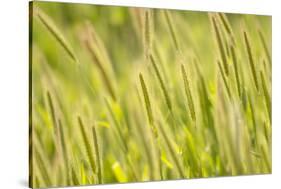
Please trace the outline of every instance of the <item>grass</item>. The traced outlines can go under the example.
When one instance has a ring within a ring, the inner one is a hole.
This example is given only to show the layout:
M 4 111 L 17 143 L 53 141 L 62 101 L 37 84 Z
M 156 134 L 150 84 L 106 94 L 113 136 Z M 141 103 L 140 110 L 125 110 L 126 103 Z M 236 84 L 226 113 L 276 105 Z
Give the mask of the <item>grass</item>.
M 40 2 L 32 2 L 30 22 L 32 39 L 30 43 L 30 87 L 30 186 L 34 188 L 80 185 L 133 182 L 174 179 L 257 174 L 271 173 L 271 27 L 271 17 L 264 16 L 151 9 Z

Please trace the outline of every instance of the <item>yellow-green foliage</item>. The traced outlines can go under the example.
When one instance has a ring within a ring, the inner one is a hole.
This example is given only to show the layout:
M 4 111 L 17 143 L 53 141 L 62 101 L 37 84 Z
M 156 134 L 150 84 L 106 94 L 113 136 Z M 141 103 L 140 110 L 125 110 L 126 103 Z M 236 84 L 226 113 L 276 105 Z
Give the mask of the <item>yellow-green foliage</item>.
M 46 187 L 173 179 L 271 173 L 271 18 L 267 16 L 246 15 L 120 7 L 40 2 L 33 2 L 31 7 L 30 22 L 30 59 L 31 114 L 30 119 L 30 187 Z

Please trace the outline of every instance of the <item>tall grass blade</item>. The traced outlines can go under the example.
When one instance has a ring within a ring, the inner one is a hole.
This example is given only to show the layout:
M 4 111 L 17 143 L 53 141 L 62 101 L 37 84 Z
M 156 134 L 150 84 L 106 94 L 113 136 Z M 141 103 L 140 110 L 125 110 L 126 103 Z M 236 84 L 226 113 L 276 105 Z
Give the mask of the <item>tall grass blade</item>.
M 51 165 L 47 165 L 42 156 L 44 155 L 42 154 L 41 153 L 37 148 L 37 146 L 35 146 L 34 149 L 35 154 L 34 154 L 36 158 L 38 167 L 42 177 L 43 178 L 46 185 L 47 186 L 51 186 L 52 184 L 52 182 L 50 174 L 47 167 Z
M 140 72 L 139 77 L 142 89 L 145 105 L 148 119 L 148 120 L 151 125 L 155 124 L 154 123 L 154 121 L 152 111 L 150 100 L 147 89 L 145 82 L 141 73 Z
M 120 126 L 120 124 L 115 115 L 114 116 L 114 111 L 113 111 L 111 106 L 108 100 L 105 100 L 106 106 L 110 115 L 111 119 L 112 119 L 116 129 L 117 133 L 117 134 L 119 137 L 121 141 L 121 145 L 123 150 L 124 150 L 125 153 L 127 153 L 129 149 L 128 148 L 128 144 L 127 146 L 126 140 Z
M 217 14 L 223 25 L 228 35 L 231 39 L 232 44 L 235 45 L 235 41 L 233 32 L 230 24 L 227 18 L 226 14 L 222 13 L 217 13 Z
M 93 172 L 95 173 L 97 172 L 96 170 L 96 166 L 95 162 L 94 155 L 90 142 L 89 138 L 87 134 L 87 132 L 80 116 L 78 116 L 78 121 L 80 129 L 82 136 L 83 141 L 86 149 L 86 151 L 88 158 L 89 161 Z
M 217 61 L 218 66 L 223 80 L 225 88 L 226 88 L 227 94 L 230 99 L 231 99 L 231 94 L 227 78 L 225 75 L 222 67 L 220 61 Z
M 91 43 L 88 38 L 85 42 L 87 49 L 88 50 L 90 54 L 94 64 L 96 65 L 100 72 L 106 87 L 109 93 L 113 100 L 117 100 L 115 93 L 115 92 L 112 81 L 102 62 L 102 60 L 96 52 L 92 45 L 91 44 Z
M 162 171 L 161 156 L 161 152 L 159 140 L 158 133 L 158 131 L 155 125 L 153 116 L 152 111 L 149 95 L 147 89 L 145 82 L 141 73 L 140 72 L 139 77 L 142 89 L 145 105 L 148 119 L 151 130 L 156 146 L 157 159 L 160 175 L 161 180 L 162 178 Z
M 261 41 L 263 47 L 267 58 L 269 64 L 272 65 L 272 61 L 271 54 L 268 47 L 266 43 L 266 41 L 263 34 L 261 30 L 259 30 L 258 33 L 259 33 L 259 37 Z
M 154 58 L 152 54 L 150 54 L 150 61 L 152 64 L 154 70 L 157 77 L 162 91 L 165 99 L 166 104 L 169 110 L 172 112 L 172 106 L 170 98 L 166 87 L 165 86 L 164 81 L 161 75 Z
M 239 75 L 238 65 L 236 53 L 233 45 L 232 44 L 230 48 L 231 50 L 231 55 L 234 67 L 234 68 L 236 83 L 237 88 L 239 97 L 241 98 L 241 87 Z
M 178 52 L 180 50 L 179 43 L 177 39 L 175 30 L 173 25 L 171 16 L 169 11 L 168 10 L 164 10 L 164 12 L 163 10 L 164 16 L 168 25 L 169 31 L 173 41 L 175 47 Z
M 249 61 L 252 74 L 255 86 L 257 91 L 259 91 L 259 86 L 258 82 L 256 69 L 252 53 L 251 47 L 248 36 L 245 30 L 243 33 L 245 43 L 248 56 L 248 59 Z
M 149 53 L 150 55 L 152 50 L 153 36 L 153 23 L 152 10 L 147 9 L 144 13 L 144 47 L 145 55 L 148 60 L 149 57 Z
M 67 184 L 70 184 L 69 171 L 69 160 L 66 144 L 67 143 L 65 137 L 65 133 L 60 119 L 58 120 L 59 134 L 60 141 L 62 152 L 63 162 L 64 164 L 66 173 L 65 174 L 67 182 Z
M 62 46 L 66 51 L 71 58 L 76 62 L 78 61 L 76 57 L 74 52 L 71 47 L 66 41 L 62 33 L 57 27 L 48 15 L 43 12 L 42 10 L 37 7 L 35 9 L 35 13 L 39 19 L 45 26 L 48 30 L 56 39 Z
M 185 92 L 187 99 L 188 104 L 190 111 L 191 117 L 193 121 L 196 121 L 196 117 L 194 105 L 193 100 L 191 93 L 190 87 L 186 71 L 185 70 L 184 65 L 181 65 L 181 70 L 184 83 Z
M 222 35 L 220 33 L 217 22 L 214 16 L 211 16 L 213 26 L 215 34 L 216 39 L 220 54 L 222 63 L 223 63 L 223 68 L 224 68 L 223 70 L 226 74 L 227 77 L 229 74 L 229 69 L 227 61 L 227 58 L 224 46 L 223 47 L 223 42 Z
M 164 128 L 163 128 L 160 126 L 159 128 L 164 138 L 164 142 L 165 141 L 171 156 L 173 158 L 173 162 L 174 161 L 178 171 L 181 178 L 185 178 L 185 174 L 183 168 L 183 167 L 180 162 L 177 156 L 176 155 L 177 153 L 173 148 L 172 144 L 170 140 L 165 132 Z
M 271 99 L 266 83 L 264 75 L 262 71 L 260 71 L 260 76 L 261 78 L 263 91 L 265 99 L 267 111 L 268 113 L 268 117 L 271 123 Z
M 93 139 L 95 148 L 96 160 L 97 169 L 98 183 L 101 184 L 102 184 L 102 176 L 101 167 L 100 152 L 98 143 L 98 139 L 96 131 L 96 130 L 95 126 L 96 128 L 95 124 L 92 128 Z
M 72 181 L 74 185 L 80 185 L 80 183 L 78 179 L 77 175 L 73 167 L 71 169 Z
M 248 97 L 249 106 L 251 111 L 251 115 L 253 127 L 254 132 L 253 135 L 254 137 L 253 138 L 254 144 L 257 148 L 257 143 L 258 145 L 257 140 L 258 142 L 257 133 L 257 128 L 256 119 L 256 115 L 252 100 L 250 96 L 248 94 L 247 99 Z
M 50 108 L 51 117 L 53 124 L 54 128 L 57 129 L 58 127 L 57 128 L 56 116 L 54 108 L 54 106 L 52 98 L 48 90 L 47 92 L 47 96 L 48 104 Z

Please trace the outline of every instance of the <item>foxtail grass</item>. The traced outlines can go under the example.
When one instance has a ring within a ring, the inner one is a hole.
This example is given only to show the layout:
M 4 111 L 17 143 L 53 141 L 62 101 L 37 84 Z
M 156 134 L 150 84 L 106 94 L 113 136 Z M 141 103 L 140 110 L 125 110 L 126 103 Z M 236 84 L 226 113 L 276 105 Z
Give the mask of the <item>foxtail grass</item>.
M 102 60 L 99 54 L 98 55 L 95 49 L 92 45 L 90 41 L 90 37 L 86 38 L 85 42 L 87 49 L 90 54 L 94 64 L 96 65 L 99 71 L 100 72 L 106 87 L 112 99 L 116 101 L 117 99 L 115 93 L 114 87 L 108 72 L 106 71 L 105 66 L 105 64 L 104 66 Z
M 149 55 L 152 51 L 153 37 L 153 21 L 152 10 L 148 9 L 146 9 L 144 13 L 144 35 L 144 45 L 145 55 L 146 59 L 149 59 Z
M 269 63 L 271 59 L 270 36 L 270 28 L 260 27 L 261 31 L 251 40 L 250 32 L 239 36 L 240 21 L 245 21 L 245 28 L 256 28 L 256 23 L 266 26 L 270 25 L 270 18 L 263 17 L 261 22 L 256 15 L 247 20 L 240 15 L 233 16 L 221 13 L 210 14 L 208 21 L 208 13 L 187 13 L 165 10 L 137 8 L 133 12 L 135 19 L 130 18 L 129 11 L 122 11 L 113 7 L 109 9 L 103 7 L 97 8 L 103 13 L 113 13 L 114 18 L 104 18 L 90 11 L 70 6 L 68 10 L 78 10 L 84 13 L 69 20 L 67 14 L 57 14 L 56 9 L 38 2 L 39 8 L 48 11 L 53 10 L 54 14 L 48 14 L 48 20 L 41 15 L 41 9 L 36 9 L 31 33 L 40 31 L 32 38 L 32 66 L 30 79 L 32 86 L 30 118 L 32 129 L 30 144 L 34 150 L 31 160 L 31 183 L 33 187 L 52 187 L 68 185 L 102 184 L 116 182 L 131 182 L 245 174 L 267 173 L 271 171 L 271 83 L 271 72 Z M 67 40 L 67 35 L 53 23 L 59 24 L 56 19 L 63 21 L 65 30 L 73 37 L 71 41 Z M 69 58 L 71 62 L 79 57 L 80 64 L 64 64 Z M 206 39 L 205 31 L 213 31 L 213 37 Z M 48 34 L 55 44 L 51 44 L 43 37 Z M 57 45 L 64 55 L 51 48 Z M 85 47 L 73 52 L 72 47 Z M 58 65 L 51 60 L 61 60 Z M 185 64 L 186 60 L 192 60 L 191 64 Z M 256 84 L 260 86 L 257 93 Z
M 160 176 L 161 180 L 163 178 L 162 176 L 162 172 L 161 155 L 161 151 L 160 146 L 159 135 L 158 130 L 155 124 L 150 101 L 149 95 L 145 82 L 141 73 L 140 72 L 139 77 L 142 89 L 144 99 L 144 103 L 146 108 L 147 115 L 149 123 L 153 137 L 154 141 L 155 141 L 157 157 L 156 159 L 157 159 L 156 161 L 158 164 Z

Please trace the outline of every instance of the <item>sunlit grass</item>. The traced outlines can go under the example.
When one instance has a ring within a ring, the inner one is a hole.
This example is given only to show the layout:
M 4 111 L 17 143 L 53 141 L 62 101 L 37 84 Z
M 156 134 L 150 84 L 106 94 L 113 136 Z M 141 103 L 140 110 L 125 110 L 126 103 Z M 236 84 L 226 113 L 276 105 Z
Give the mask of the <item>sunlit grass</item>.
M 35 188 L 39 187 L 95 184 L 222 176 L 271 173 L 271 18 L 267 16 L 245 15 L 138 8 L 115 7 L 75 4 L 36 2 L 31 4 L 30 31 L 33 39 L 30 43 L 31 59 L 30 68 L 31 80 L 30 173 L 30 186 Z

